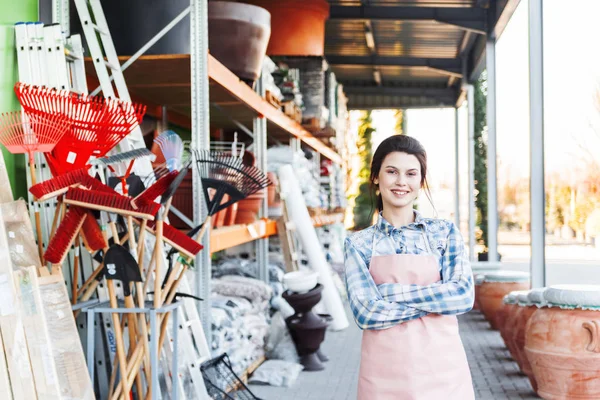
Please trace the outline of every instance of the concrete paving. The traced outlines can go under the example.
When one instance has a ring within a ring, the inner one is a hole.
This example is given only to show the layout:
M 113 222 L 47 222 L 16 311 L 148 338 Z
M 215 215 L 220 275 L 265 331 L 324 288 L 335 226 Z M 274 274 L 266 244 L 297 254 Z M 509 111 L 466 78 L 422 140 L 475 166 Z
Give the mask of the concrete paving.
M 532 399 L 539 399 L 531 389 L 528 379 L 520 373 L 517 365 L 511 358 L 498 332 L 490 329 L 489 325 L 478 311 L 474 311 L 459 317 L 461 334 L 471 369 L 477 400 Z M 326 339 L 322 347 L 323 351 L 330 359 L 325 370 L 317 372 L 302 372 L 293 386 L 289 388 L 251 385 L 250 387 L 254 394 L 264 400 L 356 400 L 356 389 L 360 359 L 361 332 L 352 321 L 349 328 L 340 332 L 327 332 Z M 425 400 L 441 400 L 439 399 L 421 399 Z

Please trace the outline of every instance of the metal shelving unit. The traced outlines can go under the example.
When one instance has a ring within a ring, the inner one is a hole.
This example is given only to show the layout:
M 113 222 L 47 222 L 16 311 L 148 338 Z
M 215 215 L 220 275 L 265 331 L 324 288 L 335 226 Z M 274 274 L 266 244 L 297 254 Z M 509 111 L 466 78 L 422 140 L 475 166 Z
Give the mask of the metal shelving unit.
M 263 81 L 259 80 L 255 91 L 208 53 L 208 14 L 206 1 L 190 0 L 190 6 L 181 13 L 132 57 L 119 57 L 120 64 L 126 67 L 123 72 L 132 101 L 146 104 L 148 108 L 147 115 L 162 121 L 164 114 L 169 122 L 190 129 L 192 133 L 191 147 L 197 149 L 210 149 L 210 127 L 241 129 L 253 138 L 253 149 L 259 169 L 266 170 L 267 164 L 266 150 L 269 141 L 288 142 L 297 148 L 303 142 L 314 149 L 321 155 L 341 165 L 342 159 L 339 154 L 264 99 Z M 205 333 L 210 331 L 210 282 L 211 276 L 210 253 L 255 240 L 261 280 L 268 280 L 268 237 L 276 233 L 275 222 L 267 219 L 267 202 L 266 197 L 259 211 L 260 220 L 253 224 L 217 229 L 210 235 L 205 235 L 202 245 L 211 250 L 200 252 L 195 261 L 194 291 L 197 296 L 205 299 L 198 307 Z M 190 18 L 190 54 L 154 55 L 144 55 L 142 50 L 148 48 L 165 34 L 188 14 Z M 205 219 L 207 211 L 200 190 L 196 190 L 200 185 L 199 177 L 194 168 L 193 179 L 194 224 L 198 225 Z M 64 32 L 69 32 L 68 19 L 68 2 L 64 0 L 53 0 L 53 21 L 61 23 Z M 90 86 L 97 82 L 92 61 L 86 58 L 86 72 Z M 328 222 L 321 219 L 314 222 L 318 227 Z M 211 109 L 219 111 L 211 114 Z

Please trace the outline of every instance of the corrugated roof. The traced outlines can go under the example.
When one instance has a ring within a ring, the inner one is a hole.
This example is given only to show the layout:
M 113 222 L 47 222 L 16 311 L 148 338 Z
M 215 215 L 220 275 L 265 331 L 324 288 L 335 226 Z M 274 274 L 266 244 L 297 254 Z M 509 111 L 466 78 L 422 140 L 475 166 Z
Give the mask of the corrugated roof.
M 371 108 L 394 107 L 395 102 L 410 107 L 455 106 L 460 96 L 462 72 L 466 70 L 468 79 L 479 73 L 483 65 L 486 31 L 499 36 L 520 0 L 329 0 L 331 7 L 331 15 L 326 25 L 325 54 L 339 82 L 343 84 L 348 95 L 350 108 Z M 374 46 L 369 47 L 367 37 L 371 33 Z M 449 90 L 440 97 L 439 89 Z M 494 22 L 493 27 L 488 27 L 488 21 Z M 411 90 L 416 87 L 420 88 L 417 93 Z

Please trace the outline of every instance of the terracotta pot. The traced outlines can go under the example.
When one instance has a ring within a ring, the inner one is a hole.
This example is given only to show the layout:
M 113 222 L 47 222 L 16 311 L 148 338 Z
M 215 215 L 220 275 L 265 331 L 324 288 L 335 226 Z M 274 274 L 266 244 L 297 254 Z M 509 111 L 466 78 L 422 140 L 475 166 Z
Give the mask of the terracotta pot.
M 513 360 L 519 364 L 518 359 L 519 354 L 516 350 L 514 342 L 514 333 L 516 322 L 520 317 L 520 314 L 522 310 L 522 307 L 520 307 L 515 303 L 507 312 L 504 325 L 504 329 L 500 331 L 502 337 L 506 346 L 508 349 Z
M 506 347 L 510 350 L 508 342 L 509 342 L 507 334 L 511 335 L 513 325 L 510 324 L 512 318 L 512 314 L 516 311 L 516 303 L 508 304 L 505 303 L 499 312 L 498 325 L 501 336 L 504 342 Z
M 329 3 L 325 0 L 245 0 L 245 2 L 263 7 L 271 13 L 271 37 L 267 50 L 267 55 L 292 56 L 324 56 L 325 22 L 329 15 Z
M 228 226 L 235 225 L 236 221 L 236 218 L 238 210 L 238 204 L 237 202 L 226 208 L 226 215 L 225 219 L 224 226 Z
M 479 299 L 480 287 L 484 280 L 485 276 L 484 274 L 476 273 L 474 273 L 474 279 L 475 283 L 474 292 L 474 301 L 473 310 L 480 310 L 479 301 Z
M 256 221 L 258 218 L 256 212 L 249 211 L 240 209 L 239 208 L 236 214 L 235 223 L 236 225 L 241 224 L 249 224 Z
M 515 303 L 508 303 L 508 305 L 505 301 L 502 306 L 498 311 L 497 313 L 496 320 L 497 327 L 501 334 L 505 329 L 506 325 L 505 323 L 507 318 L 511 311 L 515 306 Z
M 582 399 L 600 399 L 600 312 L 580 309 L 563 309 L 556 307 L 549 308 L 545 307 L 536 311 L 530 319 L 526 327 L 525 344 L 525 353 L 530 364 L 538 386 L 538 394 L 545 399 L 561 400 Z
M 512 291 L 528 289 L 530 285 L 529 280 L 529 274 L 516 271 L 499 271 L 487 274 L 485 280 L 480 287 L 479 292 L 479 303 L 481 310 L 493 329 L 497 329 L 497 323 L 496 319 L 498 311 L 502 306 L 504 296 Z
M 525 353 L 525 341 L 527 325 L 530 319 L 539 308 L 535 305 L 519 305 L 518 307 L 520 311 L 515 319 L 512 338 L 515 352 L 517 356 L 516 360 L 522 372 L 527 375 L 534 391 L 537 392 L 537 385 L 531 366 Z
M 241 79 L 252 83 L 260 76 L 262 65 L 271 33 L 271 17 L 268 11 L 263 8 L 248 4 L 224 1 L 209 1 L 208 6 L 209 46 L 210 53 Z
M 227 209 L 227 208 L 216 213 L 213 217 L 213 228 L 218 228 L 224 226 L 226 217 Z M 221 204 L 225 203 L 229 200 L 229 196 L 225 194 L 222 200 L 221 199 Z

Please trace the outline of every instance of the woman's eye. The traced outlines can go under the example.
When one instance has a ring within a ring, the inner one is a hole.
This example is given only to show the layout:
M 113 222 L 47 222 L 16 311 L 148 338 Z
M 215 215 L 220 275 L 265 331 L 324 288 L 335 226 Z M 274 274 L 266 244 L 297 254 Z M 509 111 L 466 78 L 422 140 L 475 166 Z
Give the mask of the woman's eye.
M 388 170 L 388 173 L 392 174 L 396 174 L 396 171 L 394 170 Z

